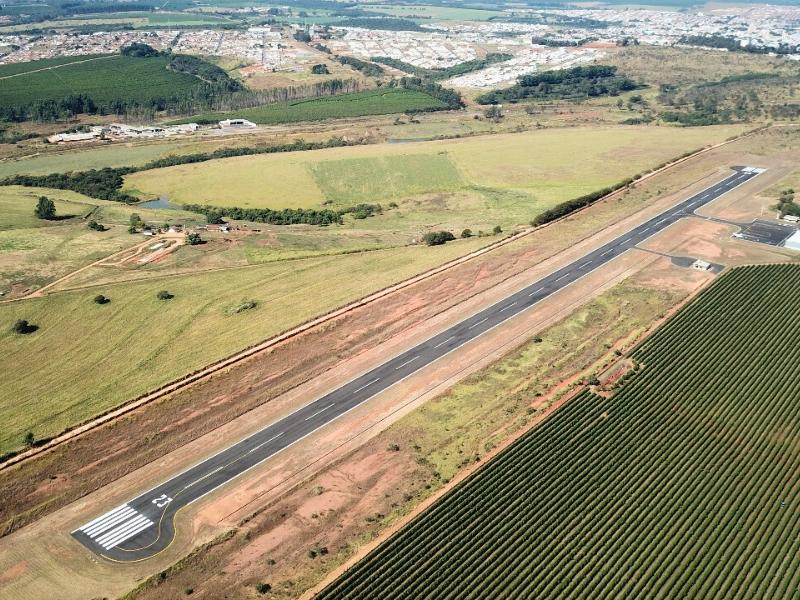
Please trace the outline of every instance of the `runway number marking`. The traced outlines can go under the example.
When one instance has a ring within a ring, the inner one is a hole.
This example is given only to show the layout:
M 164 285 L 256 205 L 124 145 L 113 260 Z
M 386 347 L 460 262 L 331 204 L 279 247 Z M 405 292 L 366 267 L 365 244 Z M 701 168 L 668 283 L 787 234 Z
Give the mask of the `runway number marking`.
M 165 494 L 161 494 L 161 495 L 151 501 L 155 505 L 159 508 L 162 508 L 169 504 L 173 499 L 169 497 Z

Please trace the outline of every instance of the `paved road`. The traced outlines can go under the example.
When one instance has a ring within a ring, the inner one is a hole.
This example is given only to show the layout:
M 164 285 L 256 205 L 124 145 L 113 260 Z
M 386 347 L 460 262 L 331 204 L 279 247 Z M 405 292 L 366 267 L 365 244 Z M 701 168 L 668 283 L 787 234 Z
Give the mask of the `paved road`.
M 174 537 L 174 517 L 179 509 L 194 502 L 391 386 L 595 270 L 692 212 L 759 174 L 763 169 L 739 167 L 730 176 L 575 261 L 379 366 L 217 454 L 188 469 L 72 532 L 75 539 L 97 554 L 114 561 L 136 561 L 148 558 L 167 547 Z

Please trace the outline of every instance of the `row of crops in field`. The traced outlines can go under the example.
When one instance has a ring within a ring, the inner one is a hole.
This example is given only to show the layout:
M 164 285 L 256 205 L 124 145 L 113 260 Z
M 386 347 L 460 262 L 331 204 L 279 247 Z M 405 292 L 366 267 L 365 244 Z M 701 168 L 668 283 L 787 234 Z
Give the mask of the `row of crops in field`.
M 169 57 L 157 56 L 144 58 L 116 55 L 58 66 L 47 64 L 53 68 L 41 70 L 30 69 L 23 74 L 3 79 L 0 85 L 0 108 L 21 106 L 35 102 L 61 99 L 72 94 L 83 94 L 90 97 L 98 104 L 119 101 L 130 103 L 146 103 L 156 98 L 172 97 L 189 91 L 201 82 L 195 76 L 166 69 Z
M 585 391 L 413 521 L 324 590 L 318 598 L 400 599 L 407 598 L 796 598 L 800 590 L 800 376 L 800 265 L 743 267 L 727 273 L 633 354 L 643 367 L 609 399 Z
M 448 108 L 445 103 L 421 91 L 398 87 L 372 90 L 315 98 L 276 103 L 237 111 L 230 113 L 207 113 L 188 120 L 213 122 L 232 117 L 244 118 L 260 124 L 276 124 L 337 118 L 342 118 L 435 110 Z

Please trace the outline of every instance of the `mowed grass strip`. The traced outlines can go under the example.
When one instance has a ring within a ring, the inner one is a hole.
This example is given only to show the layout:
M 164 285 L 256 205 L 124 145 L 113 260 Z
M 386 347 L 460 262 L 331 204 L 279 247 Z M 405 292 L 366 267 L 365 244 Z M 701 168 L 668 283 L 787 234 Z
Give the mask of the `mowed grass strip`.
M 385 199 L 398 199 L 416 194 L 434 191 L 454 190 L 464 186 L 460 175 L 445 153 L 439 154 L 419 154 L 336 160 L 321 162 L 310 167 L 315 181 L 322 191 L 325 198 L 336 203 L 347 204 L 372 201 L 376 198 Z
M 126 177 L 126 188 L 148 198 L 166 194 L 174 202 L 265 208 L 310 207 L 328 200 L 339 202 L 377 202 L 462 187 L 465 191 L 475 187 L 527 194 L 537 213 L 557 203 L 607 186 L 696 148 L 721 141 L 742 131 L 742 126 L 687 128 L 620 126 L 560 129 L 485 136 L 464 139 L 348 147 L 270 155 L 240 157 L 140 172 Z M 523 216 L 523 223 L 536 214 L 532 212 Z
M 432 248 L 417 246 L 331 257 L 316 258 L 136 283 L 104 286 L 0 305 L 0 371 L 5 385 L 0 386 L 0 454 L 21 446 L 25 432 L 32 431 L 37 438 L 54 435 L 66 428 L 198 368 L 326 312 L 486 244 L 486 240 L 471 239 Z M 26 319 L 40 328 L 30 335 L 14 334 L 10 328 L 17 319 Z M 245 300 L 256 300 L 257 308 L 229 315 L 229 309 Z M 175 296 L 170 300 L 157 300 L 156 293 L 164 288 Z M 101 306 L 92 301 L 101 292 L 112 301 Z
M 430 508 L 316 597 L 322 600 L 385 598 L 402 589 L 404 597 L 461 598 L 793 598 L 800 592 L 800 403 L 799 320 L 788 318 L 787 308 L 800 302 L 800 265 L 743 267 L 728 274 L 633 354 L 644 366 L 610 399 L 585 391 Z
M 69 64 L 56 68 L 31 72 L 2 80 L 0 87 L 0 107 L 19 106 L 38 101 L 62 98 L 73 94 L 84 93 L 98 102 L 106 102 L 118 99 L 126 101 L 145 102 L 155 98 L 168 97 L 191 89 L 201 83 L 195 76 L 168 70 L 167 65 L 170 59 L 162 56 L 139 58 L 118 55 L 80 63 Z
M 260 124 L 276 124 L 373 115 L 379 115 L 447 108 L 445 103 L 421 91 L 398 88 L 383 88 L 325 97 L 283 102 L 230 112 L 206 113 L 179 122 L 195 120 L 215 121 L 235 117 L 247 119 Z

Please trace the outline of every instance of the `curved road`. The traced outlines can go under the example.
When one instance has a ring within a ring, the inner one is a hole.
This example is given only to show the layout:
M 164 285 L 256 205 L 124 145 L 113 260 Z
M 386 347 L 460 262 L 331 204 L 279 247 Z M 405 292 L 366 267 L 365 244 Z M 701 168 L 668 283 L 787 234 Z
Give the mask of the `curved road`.
M 230 447 L 167 480 L 150 490 L 87 523 L 72 533 L 73 537 L 92 551 L 110 560 L 126 562 L 144 560 L 166 548 L 174 537 L 174 516 L 181 509 L 237 477 L 379 393 L 574 282 L 706 204 L 757 176 L 763 169 L 738 166 L 730 176 L 549 275 L 412 348 Z

